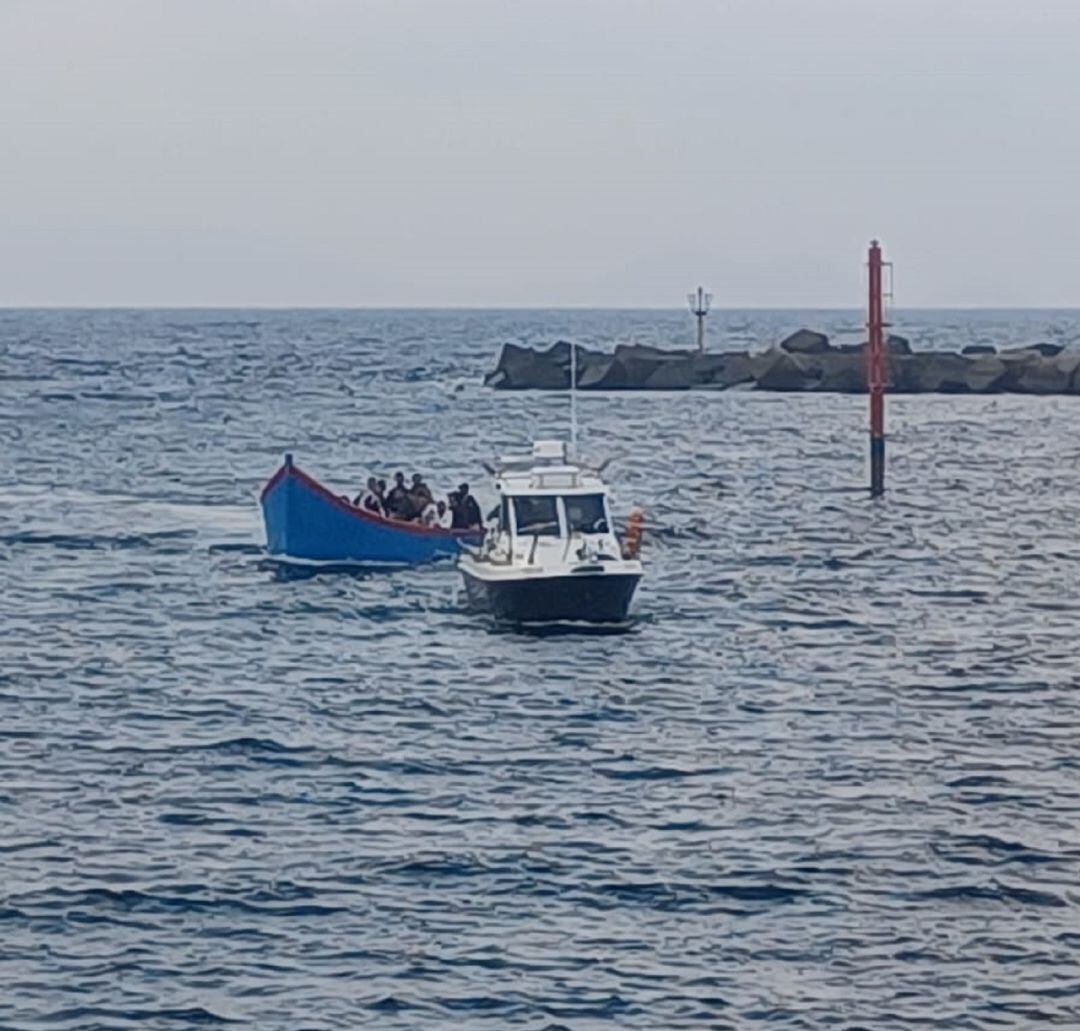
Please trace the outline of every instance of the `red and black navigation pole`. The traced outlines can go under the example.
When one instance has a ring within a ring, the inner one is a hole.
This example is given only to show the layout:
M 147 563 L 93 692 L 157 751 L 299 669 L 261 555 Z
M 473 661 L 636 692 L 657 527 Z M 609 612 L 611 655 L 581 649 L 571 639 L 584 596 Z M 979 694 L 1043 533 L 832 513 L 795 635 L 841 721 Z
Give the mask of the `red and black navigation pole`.
M 878 240 L 872 240 L 869 249 L 869 262 L 867 380 L 869 399 L 870 431 L 870 458 L 871 464 L 870 491 L 871 497 L 880 497 L 884 492 L 885 452 L 884 423 L 885 355 L 882 274 L 883 265 L 881 249 Z

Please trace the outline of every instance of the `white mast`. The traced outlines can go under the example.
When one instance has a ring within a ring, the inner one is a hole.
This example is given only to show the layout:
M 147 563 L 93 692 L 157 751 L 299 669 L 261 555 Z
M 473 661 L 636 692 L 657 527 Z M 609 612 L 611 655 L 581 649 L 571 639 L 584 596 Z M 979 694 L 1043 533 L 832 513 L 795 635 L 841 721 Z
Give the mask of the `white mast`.
M 571 342 L 570 367 L 570 426 L 571 458 L 576 457 L 577 449 L 577 424 L 576 401 L 576 342 Z

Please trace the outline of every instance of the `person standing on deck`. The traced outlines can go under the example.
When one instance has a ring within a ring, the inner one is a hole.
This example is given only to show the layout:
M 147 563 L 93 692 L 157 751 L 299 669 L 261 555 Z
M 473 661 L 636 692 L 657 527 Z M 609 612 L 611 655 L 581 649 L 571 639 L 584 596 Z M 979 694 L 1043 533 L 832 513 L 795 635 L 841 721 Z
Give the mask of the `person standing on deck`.
M 431 490 L 424 481 L 420 473 L 414 473 L 409 491 L 409 496 L 415 512 L 421 515 L 433 501 L 433 496 Z
M 388 494 L 386 500 L 387 515 L 393 518 L 401 520 L 411 520 L 416 515 L 414 507 L 405 483 L 405 477 L 403 472 L 399 471 L 394 476 L 395 484 Z
M 482 517 L 477 502 L 469 492 L 469 487 L 468 483 L 461 483 L 454 497 L 457 501 L 453 501 L 452 528 L 457 529 L 471 529 L 482 526 Z

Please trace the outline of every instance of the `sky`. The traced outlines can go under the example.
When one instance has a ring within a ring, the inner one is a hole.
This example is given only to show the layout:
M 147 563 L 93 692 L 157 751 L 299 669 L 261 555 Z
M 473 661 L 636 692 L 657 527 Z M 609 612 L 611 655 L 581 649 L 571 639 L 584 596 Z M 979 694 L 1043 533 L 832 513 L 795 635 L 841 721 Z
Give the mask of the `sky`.
M 713 292 L 717 307 L 857 307 L 862 303 L 866 244 L 878 236 L 894 266 L 898 307 L 1080 306 L 1080 7 L 1078 0 L 140 0 L 0 0 L 0 305 L 619 307 L 678 307 L 699 283 Z

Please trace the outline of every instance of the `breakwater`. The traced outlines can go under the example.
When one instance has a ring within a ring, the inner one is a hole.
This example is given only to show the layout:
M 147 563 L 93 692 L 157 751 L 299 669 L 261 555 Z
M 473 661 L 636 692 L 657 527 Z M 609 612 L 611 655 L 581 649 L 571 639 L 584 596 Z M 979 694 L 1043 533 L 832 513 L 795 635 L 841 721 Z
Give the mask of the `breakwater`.
M 825 334 L 803 329 L 763 351 L 699 352 L 663 349 L 641 344 L 617 345 L 612 353 L 577 346 L 577 387 L 582 390 L 624 390 L 751 389 L 794 392 L 860 393 L 866 391 L 866 343 L 833 345 Z M 1080 352 L 1066 351 L 1060 343 L 1043 343 L 1000 350 L 990 345 L 969 345 L 959 352 L 913 351 L 906 338 L 890 334 L 887 344 L 888 390 L 898 393 L 986 393 L 1080 394 Z M 485 385 L 499 389 L 565 390 L 570 386 L 571 344 L 559 341 L 543 350 L 505 343 L 495 369 L 485 377 Z

